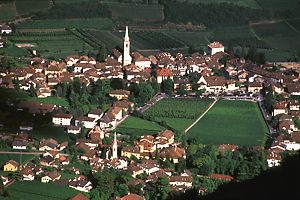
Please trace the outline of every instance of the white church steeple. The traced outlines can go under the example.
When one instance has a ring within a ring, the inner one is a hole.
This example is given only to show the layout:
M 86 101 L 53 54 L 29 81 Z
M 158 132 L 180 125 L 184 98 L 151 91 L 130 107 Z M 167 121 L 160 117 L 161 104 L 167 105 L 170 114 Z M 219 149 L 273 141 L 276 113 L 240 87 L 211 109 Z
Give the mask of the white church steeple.
M 132 60 L 131 56 L 130 55 L 130 42 L 128 30 L 128 26 L 126 26 L 124 41 L 123 50 L 123 66 L 125 66 L 131 64 Z
M 114 140 L 112 148 L 112 155 L 111 159 L 119 158 L 118 157 L 117 152 L 117 144 L 116 133 L 114 133 Z

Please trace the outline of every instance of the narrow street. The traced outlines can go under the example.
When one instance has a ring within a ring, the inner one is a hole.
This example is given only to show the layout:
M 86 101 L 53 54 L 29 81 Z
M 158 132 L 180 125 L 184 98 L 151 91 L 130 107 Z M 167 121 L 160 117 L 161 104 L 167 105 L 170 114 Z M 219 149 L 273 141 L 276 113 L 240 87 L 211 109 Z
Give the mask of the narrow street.
M 160 93 L 162 94 L 158 94 L 156 95 L 146 103 L 143 107 L 137 109 L 142 113 L 145 112 L 147 110 L 151 107 L 156 103 L 161 100 L 168 97 L 166 94 Z

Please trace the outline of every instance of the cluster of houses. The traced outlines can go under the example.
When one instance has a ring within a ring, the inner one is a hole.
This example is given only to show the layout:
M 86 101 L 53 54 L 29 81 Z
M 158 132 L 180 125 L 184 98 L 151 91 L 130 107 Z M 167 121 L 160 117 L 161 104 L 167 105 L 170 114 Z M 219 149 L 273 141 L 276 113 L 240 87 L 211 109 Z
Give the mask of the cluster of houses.
M 95 127 L 98 123 L 102 129 L 110 129 L 115 128 L 119 121 L 130 112 L 133 111 L 134 103 L 129 101 L 126 99 L 122 99 L 117 101 L 110 107 L 106 113 L 103 113 L 101 109 L 92 109 L 86 116 L 82 116 L 75 118 L 73 124 L 72 121 L 73 117 L 71 114 L 59 113 L 53 115 L 52 119 L 52 123 L 57 126 L 63 126 L 67 127 L 67 132 L 75 135 L 80 133 L 82 127 L 87 129 L 91 129 Z M 112 91 L 110 94 L 114 95 L 116 91 Z
M 89 85 L 91 80 L 119 78 L 125 79 L 127 83 L 137 83 L 148 80 L 155 80 L 160 83 L 169 78 L 174 81 L 174 90 L 183 85 L 186 90 L 192 90 L 193 84 L 186 75 L 190 73 L 195 73 L 201 75 L 196 83 L 199 90 L 203 90 L 208 93 L 220 95 L 226 93 L 232 93 L 236 92 L 258 94 L 266 86 L 271 86 L 274 93 L 287 97 L 291 95 L 300 95 L 300 66 L 295 65 L 283 67 L 276 71 L 272 69 L 272 65 L 258 66 L 239 58 L 233 58 L 222 64 L 221 59 L 229 54 L 224 52 L 224 46 L 218 42 L 214 42 L 208 45 L 209 54 L 205 55 L 195 53 L 190 56 L 186 57 L 179 53 L 174 56 L 167 52 L 162 52 L 155 55 L 144 56 L 137 52 L 130 53 L 130 43 L 127 26 L 126 28 L 123 53 L 116 49 L 112 49 L 112 54 L 106 58 L 105 62 L 98 62 L 93 57 L 72 55 L 61 61 L 51 61 L 41 58 L 33 58 L 30 65 L 20 68 L 0 71 L 0 87 L 15 88 L 16 84 L 21 89 L 27 91 L 35 87 L 37 98 L 45 98 L 51 96 L 59 83 L 73 81 L 75 77 L 79 77 L 80 82 Z M 86 138 L 76 140 L 74 148 L 81 151 L 77 159 L 89 163 L 93 172 L 100 171 L 106 168 L 113 168 L 127 171 L 135 178 L 132 184 L 144 184 L 156 181 L 158 177 L 166 177 L 174 190 L 185 190 L 192 187 L 193 179 L 189 170 L 179 174 L 170 169 L 163 168 L 153 159 L 157 156 L 164 160 L 177 163 L 186 158 L 186 150 L 174 141 L 174 133 L 169 130 L 160 131 L 156 136 L 148 135 L 143 135 L 131 146 L 126 146 L 121 149 L 121 156 L 118 155 L 118 141 L 115 134 L 112 143 L 108 145 L 103 143 L 103 139 L 109 136 L 108 131 L 112 129 L 133 110 L 134 103 L 127 100 L 131 92 L 124 90 L 114 90 L 109 92 L 109 96 L 116 99 L 115 103 L 104 113 L 99 109 L 92 109 L 87 115 L 75 118 L 71 114 L 59 113 L 53 114 L 52 123 L 56 126 L 64 126 L 68 134 L 79 135 L 84 129 L 89 129 Z M 44 152 L 38 159 L 39 165 L 28 164 L 24 166 L 13 160 L 8 161 L 4 166 L 4 171 L 20 171 L 23 180 L 30 181 L 40 178 L 41 182 L 57 182 L 87 193 L 93 188 L 90 181 L 82 175 L 79 169 L 73 167 L 68 169 L 77 176 L 71 179 L 63 180 L 62 171 L 67 169 L 70 164 L 69 155 L 62 153 L 68 146 L 68 142 L 59 143 L 53 139 L 47 138 L 39 141 L 38 150 Z M 270 167 L 279 165 L 281 160 L 280 152 L 300 149 L 300 133 L 294 120 L 300 118 L 299 101 L 286 99 L 275 104 L 273 115 L 279 118 L 278 130 L 286 131 L 287 134 L 280 134 L 275 140 L 268 152 L 267 160 Z M 17 106 L 18 110 L 28 109 L 31 113 L 45 113 L 54 111 L 59 107 L 52 104 L 22 101 Z M 13 137 L 12 145 L 14 149 L 25 150 L 29 145 L 34 143 L 27 135 L 22 133 Z M 219 151 L 234 151 L 238 148 L 236 144 L 219 145 Z M 210 174 L 209 178 L 231 181 L 233 177 L 217 174 Z M 129 199 L 144 198 L 134 194 L 129 194 L 119 199 Z M 229 77 L 219 76 L 216 72 L 221 70 L 225 71 Z M 45 171 L 43 167 L 51 167 L 54 171 Z M 132 158 L 144 159 L 140 162 L 134 162 Z M 4 183 L 10 182 L 6 177 L 2 177 Z M 146 180 L 139 179 L 141 175 L 146 175 Z M 6 30 L 0 25 L 1 32 Z M 106 153 L 103 148 L 108 146 Z M 2 135 L 2 139 L 9 136 Z
M 135 141 L 133 146 L 124 147 L 121 152 L 121 155 L 129 158 L 134 157 L 139 159 L 142 158 L 147 158 L 145 159 L 153 158 L 158 155 L 158 156 L 164 160 L 168 159 L 172 161 L 174 163 L 178 163 L 180 158 L 181 159 L 185 159 L 186 157 L 186 153 L 184 148 L 179 147 L 179 144 L 176 144 L 174 140 L 174 134 L 172 131 L 168 130 L 164 130 L 164 131 L 159 132 L 156 137 L 155 137 L 151 135 L 144 135 L 138 140 L 140 141 Z
M 274 104 L 273 116 L 277 118 L 278 122 L 277 129 L 279 133 L 273 142 L 269 150 L 268 155 L 268 165 L 271 167 L 280 165 L 281 159 L 281 153 L 285 151 L 295 151 L 300 149 L 300 131 L 294 121 L 300 121 L 300 102 L 297 100 L 286 100 L 284 101 L 280 101 Z

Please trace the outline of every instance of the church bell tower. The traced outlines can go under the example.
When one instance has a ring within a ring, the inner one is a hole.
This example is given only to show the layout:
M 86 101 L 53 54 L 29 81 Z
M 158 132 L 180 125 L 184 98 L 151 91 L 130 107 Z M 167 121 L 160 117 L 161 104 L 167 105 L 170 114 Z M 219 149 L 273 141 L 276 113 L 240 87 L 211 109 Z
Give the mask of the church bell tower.
M 126 26 L 124 41 L 123 50 L 123 66 L 125 66 L 131 64 L 132 60 L 131 56 L 130 55 L 130 42 L 128 30 L 128 26 Z
M 117 144 L 116 133 L 114 133 L 114 139 L 112 149 L 112 155 L 111 159 L 113 159 L 118 158 L 117 153 Z

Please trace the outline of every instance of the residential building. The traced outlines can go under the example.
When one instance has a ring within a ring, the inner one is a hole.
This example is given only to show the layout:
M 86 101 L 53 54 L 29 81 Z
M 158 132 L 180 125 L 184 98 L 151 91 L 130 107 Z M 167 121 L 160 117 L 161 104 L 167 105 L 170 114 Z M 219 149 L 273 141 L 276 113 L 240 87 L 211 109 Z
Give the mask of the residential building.
M 9 160 L 9 161 L 5 163 L 4 167 L 4 171 L 11 171 L 13 172 L 18 170 L 19 168 L 19 163 L 13 160 Z
M 73 116 L 69 114 L 59 113 L 60 114 L 56 114 L 52 117 L 52 121 L 54 125 L 66 126 L 70 126 L 71 125 L 71 121 L 73 117 Z
M 209 44 L 208 47 L 208 51 L 210 55 L 213 55 L 219 52 L 224 52 L 224 48 L 223 44 L 222 44 L 219 42 L 213 42 Z

